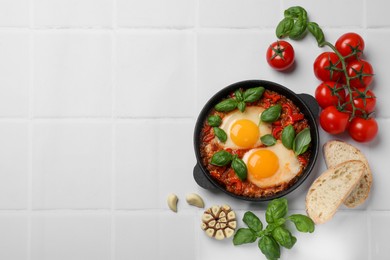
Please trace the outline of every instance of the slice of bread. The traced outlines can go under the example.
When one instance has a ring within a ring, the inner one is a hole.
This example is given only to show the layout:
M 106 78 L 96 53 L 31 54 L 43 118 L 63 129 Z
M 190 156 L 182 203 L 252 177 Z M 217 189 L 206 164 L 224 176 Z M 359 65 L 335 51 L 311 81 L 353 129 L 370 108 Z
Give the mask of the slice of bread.
M 349 144 L 342 141 L 333 140 L 327 142 L 323 147 L 323 151 L 326 163 L 328 168 L 336 166 L 336 165 L 349 160 L 360 160 L 366 165 L 366 169 L 362 178 L 359 184 L 344 201 L 344 205 L 350 208 L 353 208 L 363 203 L 367 199 L 371 189 L 372 181 L 372 173 L 366 158 L 360 150 L 353 146 Z
M 356 160 L 350 160 L 352 161 L 347 161 L 340 164 L 327 170 L 316 179 L 311 186 L 306 197 L 306 210 L 309 217 L 317 224 L 324 223 L 332 218 L 341 204 L 358 184 L 363 175 L 366 168 L 365 164 L 363 162 Z

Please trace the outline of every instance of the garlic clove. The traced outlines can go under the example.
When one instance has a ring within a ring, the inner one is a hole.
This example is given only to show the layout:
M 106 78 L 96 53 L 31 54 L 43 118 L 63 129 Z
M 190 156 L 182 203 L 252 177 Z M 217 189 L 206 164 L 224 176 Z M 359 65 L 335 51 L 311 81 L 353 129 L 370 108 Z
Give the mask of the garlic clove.
M 178 198 L 175 194 L 171 193 L 173 194 L 169 194 L 167 198 L 167 202 L 168 206 L 173 212 L 177 212 L 177 206 Z
M 186 200 L 189 205 L 192 205 L 200 208 L 204 208 L 204 202 L 203 200 L 199 195 L 194 193 L 191 193 L 186 196 Z

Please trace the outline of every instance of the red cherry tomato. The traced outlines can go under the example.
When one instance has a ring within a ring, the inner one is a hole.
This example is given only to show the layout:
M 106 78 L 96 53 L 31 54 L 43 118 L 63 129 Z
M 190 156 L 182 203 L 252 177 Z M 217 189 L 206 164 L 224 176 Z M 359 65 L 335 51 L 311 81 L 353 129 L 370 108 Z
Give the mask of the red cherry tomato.
M 273 43 L 272 43 L 267 50 L 266 56 L 268 64 L 273 68 L 280 71 L 286 70 L 291 67 L 294 62 L 294 56 L 295 58 L 294 50 L 290 43 L 289 43 L 285 41 L 277 41 Z
M 319 79 L 323 81 L 332 81 L 336 82 L 339 80 L 343 73 L 341 70 L 342 69 L 342 65 L 337 55 L 333 52 L 324 52 L 318 56 L 314 62 L 313 67 L 315 76 Z
M 372 83 L 374 71 L 370 63 L 364 60 L 358 60 L 348 63 L 347 68 L 347 73 L 349 77 L 354 77 L 354 78 L 350 80 L 350 86 L 354 88 L 365 88 L 371 84 Z
M 375 119 L 373 118 L 363 119 L 365 118 L 355 117 L 351 122 L 348 129 L 349 134 L 355 141 L 362 142 L 368 142 L 372 140 L 377 136 L 378 130 L 378 125 Z
M 320 123 L 323 129 L 327 132 L 331 134 L 338 134 L 342 133 L 347 129 L 349 118 L 349 114 L 347 113 L 341 112 L 334 106 L 329 106 L 323 110 L 320 114 Z
M 346 59 L 347 61 L 351 61 L 360 57 L 364 49 L 365 45 L 363 38 L 358 34 L 351 32 L 344 34 L 336 41 L 335 46 L 342 56 L 351 56 Z M 356 55 L 351 55 L 354 53 Z
M 352 93 L 353 102 L 355 106 L 355 107 L 359 109 L 355 111 L 356 115 L 361 115 L 363 114 L 362 110 L 363 111 L 368 114 L 373 112 L 375 109 L 376 103 L 376 99 L 374 93 L 370 90 L 369 89 L 366 93 L 366 97 L 364 102 L 364 91 L 360 92 L 354 91 Z M 346 110 L 353 112 L 352 111 L 352 105 L 350 104 L 345 105 Z M 347 95 L 346 102 L 350 102 L 350 97 L 351 96 Z
M 345 91 L 343 87 L 342 89 L 342 85 L 335 82 L 322 82 L 316 89 L 315 93 L 315 97 L 317 101 L 321 108 L 325 108 L 332 105 L 338 105 L 340 98 L 340 102 L 343 103 L 345 98 Z

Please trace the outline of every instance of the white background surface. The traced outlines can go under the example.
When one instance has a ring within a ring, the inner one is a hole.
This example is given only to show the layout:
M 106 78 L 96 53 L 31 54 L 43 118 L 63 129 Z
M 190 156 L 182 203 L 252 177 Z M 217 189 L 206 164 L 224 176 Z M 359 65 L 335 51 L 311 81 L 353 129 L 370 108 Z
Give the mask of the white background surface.
M 339 137 L 356 145 L 367 155 L 374 174 L 374 183 L 370 197 L 366 203 L 354 210 L 341 209 L 332 221 L 317 227 L 314 234 L 295 234 L 299 240 L 292 250 L 282 250 L 282 259 L 384 260 L 390 258 L 387 235 L 390 231 L 390 176 L 388 170 L 390 115 L 390 75 L 388 66 L 390 34 L 389 2 L 385 0 L 300 1 L 260 0 L 0 0 L 0 260 L 56 260 L 221 259 L 265 259 L 255 244 L 234 247 L 229 239 L 221 242 L 208 239 L 199 227 L 202 210 L 187 205 L 184 198 L 187 193 L 196 192 L 202 195 L 208 207 L 217 204 L 228 203 L 236 210 L 240 219 L 245 211 L 250 209 L 263 218 L 265 205 L 237 201 L 218 193 L 212 193 L 197 186 L 192 177 L 192 169 L 195 164 L 192 139 L 194 124 L 199 111 L 212 94 L 233 82 L 249 79 L 265 79 L 281 83 L 298 93 L 313 93 L 319 83 L 312 73 L 312 62 L 321 51 L 310 36 L 299 42 L 292 42 L 296 52 L 296 69 L 291 73 L 285 74 L 271 70 L 265 60 L 266 47 L 275 40 L 274 29 L 287 7 L 300 4 L 307 9 L 310 18 L 321 25 L 328 40 L 334 42 L 343 32 L 354 31 L 360 33 L 366 41 L 365 57 L 372 63 L 376 74 L 373 88 L 377 96 L 377 117 L 380 127 L 379 138 L 368 144 L 356 144 L 346 136 Z M 303 185 L 287 197 L 292 212 L 304 213 L 304 199 L 309 185 L 325 168 L 321 154 L 314 172 Z M 167 209 L 166 198 L 172 191 L 180 197 L 176 215 Z M 321 132 L 321 144 L 333 137 Z

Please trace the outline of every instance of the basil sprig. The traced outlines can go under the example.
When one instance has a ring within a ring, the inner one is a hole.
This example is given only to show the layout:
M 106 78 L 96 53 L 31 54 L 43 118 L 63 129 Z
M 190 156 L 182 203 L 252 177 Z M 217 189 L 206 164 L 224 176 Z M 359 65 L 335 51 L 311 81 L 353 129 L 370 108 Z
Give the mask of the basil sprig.
M 262 112 L 261 117 L 261 121 L 265 122 L 270 123 L 277 121 L 281 115 L 282 107 L 280 104 L 276 104 L 276 105 L 270 107 Z
M 237 108 L 242 112 L 244 112 L 246 107 L 246 103 L 254 102 L 260 99 L 266 88 L 262 87 L 256 87 L 254 88 L 250 88 L 242 92 L 242 90 L 236 90 L 235 93 L 235 97 L 226 99 L 217 104 L 214 108 L 218 111 L 221 112 L 228 112 L 233 110 Z
M 288 37 L 294 40 L 298 39 L 304 36 L 307 29 L 314 37 L 317 41 L 319 47 L 324 46 L 325 40 L 324 34 L 322 30 L 317 23 L 309 22 L 307 15 L 307 13 L 305 9 L 299 6 L 294 6 L 287 9 L 284 13 L 284 17 L 279 23 L 276 28 L 276 36 L 279 38 Z
M 227 135 L 224 130 L 218 127 L 214 127 L 214 129 L 213 127 L 214 133 L 221 142 L 225 143 L 227 139 Z
M 225 166 L 231 163 L 231 166 L 240 180 L 244 181 L 247 177 L 247 168 L 245 163 L 236 155 L 233 156 L 232 154 L 224 150 L 222 150 L 217 152 L 213 155 L 211 159 L 211 163 L 212 165 L 221 166 Z
M 276 144 L 276 140 L 271 134 L 267 134 L 263 136 L 260 139 L 263 144 L 267 146 L 272 146 Z
M 249 211 L 244 214 L 243 221 L 247 226 L 249 228 L 241 228 L 236 231 L 233 240 L 233 245 L 239 245 L 248 243 L 252 243 L 259 239 L 258 246 L 262 253 L 269 259 L 279 259 L 281 254 L 280 250 L 280 246 L 290 249 L 294 246 L 297 240 L 292 234 L 287 225 L 285 225 L 286 221 L 290 221 L 294 223 L 298 231 L 313 233 L 315 228 L 314 223 L 308 216 L 298 214 L 294 214 L 287 217 L 286 216 L 288 212 L 288 204 L 285 198 L 273 199 L 267 206 L 266 215 L 267 226 L 264 228 L 261 221 L 253 212 Z
M 295 153 L 297 156 L 306 152 L 310 144 L 311 140 L 310 130 L 311 129 L 307 128 L 298 133 L 294 140 L 293 147 L 293 149 Z

